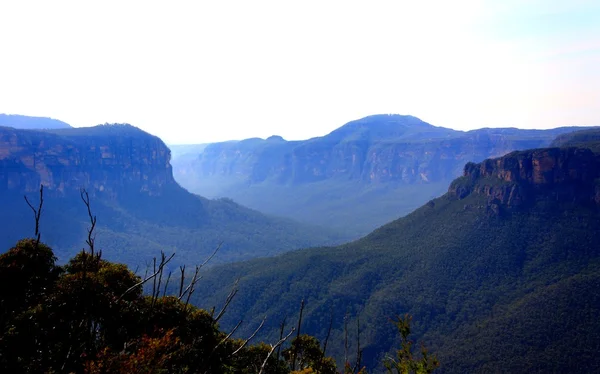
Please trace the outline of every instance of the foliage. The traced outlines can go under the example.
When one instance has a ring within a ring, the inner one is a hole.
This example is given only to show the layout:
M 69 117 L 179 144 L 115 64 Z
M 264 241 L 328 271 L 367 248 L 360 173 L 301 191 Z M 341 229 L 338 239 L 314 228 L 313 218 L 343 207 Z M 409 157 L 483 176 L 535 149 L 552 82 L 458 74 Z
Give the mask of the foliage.
M 232 338 L 220 329 L 212 313 L 195 307 L 174 296 L 159 296 L 160 291 L 145 296 L 142 291 L 143 280 L 124 265 L 110 262 L 101 258 L 101 253 L 80 252 L 63 266 L 58 266 L 52 249 L 32 238 L 20 241 L 0 258 L 0 371 L 32 373 L 44 372 L 129 373 L 229 373 L 252 374 L 260 372 L 273 374 L 298 373 L 336 374 L 337 370 L 334 360 L 326 356 L 317 339 L 308 335 L 300 335 L 284 350 L 281 358 L 272 354 L 275 347 L 264 343 L 249 345 L 249 341 Z
M 404 316 L 397 316 L 393 322 L 397 328 L 401 338 L 401 347 L 397 352 L 397 361 L 391 358 L 387 358 L 384 364 L 389 373 L 408 374 L 428 374 L 433 372 L 439 365 L 439 363 L 435 357 L 430 357 L 427 350 L 423 345 L 421 348 L 421 359 L 415 359 L 412 352 L 412 343 L 409 339 L 410 331 L 410 324 L 411 318 L 408 314 Z
M 489 372 L 498 371 L 521 372 L 594 372 L 600 367 L 600 359 L 589 352 L 600 343 L 600 325 L 592 321 L 600 314 L 599 289 L 593 285 L 597 278 L 590 276 L 582 277 L 577 283 L 567 280 L 587 272 L 596 274 L 600 266 L 600 208 L 592 201 L 557 200 L 552 191 L 538 190 L 529 203 L 520 208 L 501 207 L 500 215 L 490 214 L 487 195 L 473 193 L 461 199 L 448 195 L 432 200 L 411 214 L 382 227 L 359 241 L 335 247 L 323 247 L 295 251 L 270 259 L 258 259 L 211 269 L 204 274 L 196 303 L 201 306 L 216 305 L 230 286 L 222 280 L 240 278 L 238 298 L 229 306 L 233 316 L 256 323 L 257 316 L 267 315 L 273 320 L 298 317 L 294 301 L 304 297 L 307 301 L 305 332 L 322 340 L 326 335 L 325 325 L 332 309 L 360 316 L 362 329 L 361 343 L 364 363 L 370 371 L 385 371 L 380 363 L 384 355 L 394 355 L 399 340 L 380 322 L 399 311 L 413 315 L 415 338 L 435 350 L 444 372 Z M 343 321 L 338 317 L 334 321 L 328 353 L 342 363 L 345 355 Z M 277 322 L 266 324 L 259 338 L 277 336 Z M 221 323 L 225 328 L 236 322 L 225 315 Z M 350 342 L 355 341 L 356 334 L 350 331 Z M 509 370 L 503 370 L 503 363 L 510 363 Z

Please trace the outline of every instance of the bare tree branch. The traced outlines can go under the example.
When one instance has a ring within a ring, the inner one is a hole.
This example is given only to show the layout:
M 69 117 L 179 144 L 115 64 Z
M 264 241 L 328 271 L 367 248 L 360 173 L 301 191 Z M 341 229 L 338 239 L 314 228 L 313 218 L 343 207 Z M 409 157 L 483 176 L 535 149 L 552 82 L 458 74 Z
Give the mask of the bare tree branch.
M 158 274 L 161 270 L 175 255 L 175 252 L 164 261 L 165 262 L 161 261 L 159 265 L 159 269 L 149 276 L 127 289 L 117 300 L 118 301 L 119 301 L 127 294 L 138 287 L 142 286 L 144 284 L 158 275 Z
M 326 356 L 326 353 L 328 342 L 332 328 L 333 322 L 333 316 L 334 314 L 333 309 L 333 305 L 331 305 L 330 312 L 330 319 L 326 337 L 324 341 L 322 355 L 321 359 L 319 362 L 319 367 L 317 368 L 317 372 L 320 371 L 321 367 L 323 366 L 323 362 Z
M 237 286 L 239 281 L 239 277 L 235 282 L 231 292 L 229 294 L 226 299 L 225 303 L 223 307 L 215 319 L 215 322 L 218 322 L 225 312 L 230 303 L 238 291 Z
M 281 340 L 283 337 L 287 315 L 285 315 L 280 325 L 280 334 L 279 339 Z M 279 361 L 280 355 L 281 345 L 280 345 L 277 350 L 277 361 Z
M 362 351 L 360 347 L 360 318 L 361 317 L 357 316 L 357 346 L 356 361 L 355 366 L 353 371 L 357 371 L 360 370 L 360 366 L 362 357 Z
M 240 320 L 237 324 L 228 335 L 224 338 L 214 347 L 212 353 L 210 354 L 214 353 L 217 348 L 231 337 L 239 327 L 242 324 L 243 320 Z
M 173 272 L 169 271 L 167 279 L 165 283 L 163 293 L 163 297 L 166 296 L 167 289 L 172 273 Z
M 348 314 L 346 314 L 344 318 L 344 334 L 345 338 L 344 339 L 344 360 L 345 364 L 348 363 L 348 330 L 347 326 L 348 322 Z
M 288 334 L 277 342 L 275 345 L 273 345 L 270 351 L 267 356 L 263 362 L 260 370 L 258 374 L 262 374 L 268 361 L 270 357 L 273 353 L 275 349 L 282 345 L 292 334 L 295 330 L 295 328 L 292 328 Z
M 302 299 L 301 303 L 299 316 L 297 329 L 296 334 L 296 339 L 298 339 L 300 334 L 302 318 L 305 301 Z M 294 349 L 293 355 L 292 358 L 292 371 L 296 371 L 296 363 L 298 346 L 297 344 Z
M 178 294 L 179 299 L 181 299 L 183 294 L 183 289 L 185 277 L 185 264 L 182 266 L 180 266 L 180 273 L 181 271 L 180 279 L 179 296 Z
M 34 214 L 35 224 L 35 233 L 34 235 L 36 239 L 36 246 L 39 245 L 40 240 L 40 236 L 39 225 L 41 215 L 43 204 L 43 186 L 44 185 L 40 184 L 40 197 L 38 209 L 34 208 L 35 207 L 31 204 L 26 195 L 24 195 L 24 198 L 29 207 L 31 208 Z
M 80 189 L 80 195 L 82 200 L 86 206 L 91 225 L 89 229 L 87 229 L 88 234 L 88 238 L 86 241 L 90 249 L 90 252 L 93 257 L 94 254 L 94 249 L 95 235 L 93 232 L 95 228 L 96 224 L 96 216 L 92 215 L 89 196 L 88 192 L 83 188 Z
M 246 346 L 251 339 L 255 337 L 255 336 L 263 326 L 266 320 L 266 315 L 258 327 L 242 344 L 238 349 L 231 354 L 231 355 L 235 355 L 237 353 Z

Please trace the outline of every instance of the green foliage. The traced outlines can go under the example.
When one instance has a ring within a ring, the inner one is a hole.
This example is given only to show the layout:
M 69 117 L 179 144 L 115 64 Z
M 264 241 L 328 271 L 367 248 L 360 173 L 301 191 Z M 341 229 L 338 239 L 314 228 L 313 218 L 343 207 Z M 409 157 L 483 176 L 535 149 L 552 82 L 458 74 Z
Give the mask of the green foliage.
M 211 313 L 188 304 L 173 296 L 143 295 L 142 280 L 124 265 L 103 260 L 100 253 L 92 254 L 82 251 L 61 267 L 55 264 L 56 259 L 50 247 L 31 239 L 18 241 L 16 246 L 0 257 L 0 306 L 0 372 L 21 373 L 56 372 L 117 373 L 201 373 L 254 374 L 260 372 L 272 374 L 303 373 L 336 374 L 337 370 L 334 359 L 326 356 L 319 342 L 315 337 L 303 334 L 296 337 L 282 353 L 282 359 L 272 353 L 276 347 L 263 343 L 249 345 L 248 341 L 232 338 L 220 330 Z M 356 372 L 347 365 L 344 372 L 349 374 Z M 362 368 L 358 373 L 367 374 Z
M 514 371 L 546 372 L 559 370 L 587 372 L 597 370 L 600 362 L 583 344 L 593 347 L 600 345 L 600 325 L 591 322 L 600 312 L 597 294 L 592 285 L 595 278 L 586 277 L 575 293 L 571 283 L 564 280 L 584 273 L 597 271 L 600 257 L 600 211 L 593 202 L 564 201 L 553 198 L 552 191 L 539 191 L 525 207 L 518 209 L 501 208 L 501 215 L 490 214 L 486 194 L 470 194 L 461 199 L 448 195 L 431 201 L 408 216 L 384 226 L 359 241 L 336 247 L 309 249 L 291 252 L 271 259 L 259 259 L 211 269 L 204 274 L 198 293 L 203 297 L 195 301 L 201 306 L 217 305 L 230 286 L 222 280 L 240 278 L 238 296 L 230 306 L 233 316 L 257 323 L 257 316 L 268 315 L 271 321 L 297 317 L 295 301 L 306 298 L 305 320 L 309 321 L 303 331 L 320 339 L 326 335 L 325 327 L 331 309 L 355 315 L 359 313 L 364 334 L 361 338 L 363 361 L 369 370 L 382 371 L 382 352 L 394 353 L 399 342 L 382 321 L 399 311 L 413 315 L 415 338 L 434 350 L 441 363 L 441 369 L 450 372 L 478 372 L 503 371 L 502 362 L 510 363 Z M 344 356 L 344 326 L 339 317 L 334 322 L 328 353 L 341 362 Z M 267 323 L 260 337 L 275 337 L 279 328 L 276 323 Z M 220 323 L 226 328 L 237 322 L 225 316 Z M 503 328 L 489 328 L 499 320 L 504 321 Z M 567 297 L 570 293 L 578 296 L 579 302 Z M 458 330 L 462 340 L 453 339 Z M 519 357 L 527 356 L 527 366 Z M 579 324 L 587 328 L 573 330 Z M 544 299 L 546 292 L 555 296 Z
M 384 365 L 389 373 L 406 374 L 427 374 L 432 373 L 435 369 L 439 367 L 439 363 L 435 357 L 430 357 L 427 350 L 423 345 L 421 348 L 421 358 L 417 359 L 413 356 L 412 349 L 413 343 L 409 340 L 410 330 L 410 323 L 412 318 L 408 315 L 403 316 L 397 316 L 393 322 L 397 328 L 401 338 L 401 348 L 397 352 L 397 359 L 386 358 Z
M 340 243 L 341 236 L 329 230 L 295 222 L 289 219 L 270 217 L 232 202 L 209 200 L 191 194 L 177 186 L 166 189 L 164 196 L 145 196 L 132 192 L 123 195 L 118 199 L 105 198 L 101 194 L 92 198 L 93 213 L 98 217 L 96 246 L 103 251 L 105 258 L 121 262 L 133 267 L 140 266 L 164 249 L 178 253 L 172 265 L 193 264 L 207 257 L 222 242 L 222 247 L 214 261 L 223 263 L 263 256 L 268 256 L 295 249 L 321 244 Z M 59 260 L 63 262 L 76 255 L 84 242 L 89 219 L 78 193 L 59 197 L 53 195 L 49 189 L 44 199 L 44 210 L 40 223 L 42 240 L 51 243 Z M 0 245 L 10 246 L 21 237 L 32 234 L 31 212 L 25 203 L 22 194 L 3 192 L 0 197 L 3 209 L 0 213 L 0 225 L 7 228 L 0 233 Z
M 582 130 L 560 135 L 552 142 L 551 146 L 558 147 L 576 147 L 592 149 L 591 150 L 596 153 L 600 153 L 600 128 L 594 128 Z

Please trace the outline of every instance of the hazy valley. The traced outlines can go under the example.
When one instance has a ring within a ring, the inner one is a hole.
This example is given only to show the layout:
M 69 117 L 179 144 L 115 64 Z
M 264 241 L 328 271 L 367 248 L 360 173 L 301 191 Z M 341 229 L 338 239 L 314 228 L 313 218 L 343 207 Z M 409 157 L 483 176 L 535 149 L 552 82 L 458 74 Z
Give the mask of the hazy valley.
M 276 136 L 265 139 L 250 139 L 205 145 L 195 149 L 191 146 L 173 158 L 174 177 L 184 188 L 207 197 L 228 197 L 241 204 L 260 211 L 337 229 L 357 238 L 392 220 L 409 213 L 431 199 L 443 194 L 452 180 L 460 175 L 465 162 L 478 162 L 490 157 L 498 157 L 514 150 L 547 147 L 556 136 L 575 130 L 568 127 L 549 130 L 492 129 L 488 128 L 464 132 L 431 125 L 412 116 L 390 115 L 377 115 L 368 117 L 348 123 L 327 135 L 302 141 L 288 141 Z

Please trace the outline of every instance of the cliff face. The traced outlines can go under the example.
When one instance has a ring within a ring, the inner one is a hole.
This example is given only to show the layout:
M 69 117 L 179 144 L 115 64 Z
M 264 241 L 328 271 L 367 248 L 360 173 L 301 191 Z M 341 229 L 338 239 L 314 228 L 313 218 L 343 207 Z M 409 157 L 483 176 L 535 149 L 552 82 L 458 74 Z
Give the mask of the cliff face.
M 141 192 L 151 195 L 160 195 L 164 186 L 175 183 L 170 164 L 170 151 L 159 138 L 150 135 L 130 125 L 103 125 L 92 128 L 79 128 L 49 131 L 18 130 L 13 128 L 0 128 L 0 191 L 33 192 L 38 190 L 41 183 L 50 194 L 62 195 L 85 187 L 90 194 L 100 194 L 111 197 L 124 190 Z
M 302 141 L 287 142 L 279 137 L 265 139 L 248 139 L 240 142 L 218 143 L 209 145 L 195 161 L 177 165 L 176 176 L 181 178 L 182 184 L 192 174 L 198 179 L 209 180 L 213 178 L 231 178 L 247 184 L 255 184 L 267 181 L 278 184 L 298 185 L 329 179 L 353 180 L 369 184 L 379 184 L 393 182 L 403 184 L 427 183 L 451 180 L 460 174 L 464 164 L 469 161 L 479 161 L 489 157 L 496 157 L 517 149 L 527 149 L 547 146 L 556 135 L 573 129 L 559 129 L 543 131 L 508 129 L 486 129 L 464 132 L 433 126 L 411 116 L 387 115 L 378 115 L 351 122 L 326 136 Z
M 452 183 L 449 189 L 449 194 L 462 199 L 473 193 L 486 196 L 488 200 L 488 205 L 495 209 L 501 206 L 510 207 L 517 207 L 531 202 L 535 199 L 543 199 L 564 202 L 577 202 L 600 204 L 600 185 L 597 180 L 600 176 L 600 157 L 589 149 L 577 148 L 545 148 L 512 153 L 496 159 L 489 159 L 477 164 L 473 163 L 466 164 L 463 176 Z

